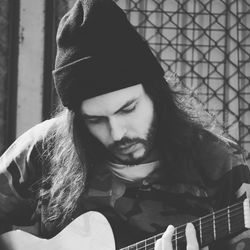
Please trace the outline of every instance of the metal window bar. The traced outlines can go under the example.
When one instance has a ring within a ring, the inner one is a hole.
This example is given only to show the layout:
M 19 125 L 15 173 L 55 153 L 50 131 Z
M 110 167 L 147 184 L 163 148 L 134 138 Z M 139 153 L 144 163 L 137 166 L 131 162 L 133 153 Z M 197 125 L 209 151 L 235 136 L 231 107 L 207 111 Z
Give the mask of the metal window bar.
M 133 25 L 137 28 L 138 32 L 146 38 L 155 54 L 161 62 L 165 70 L 178 73 L 186 86 L 197 93 L 200 99 L 205 106 L 207 110 L 216 114 L 218 121 L 225 125 L 227 132 L 245 149 L 250 152 L 250 69 L 250 49 L 250 2 L 246 0 L 170 0 L 166 1 L 162 0 L 116 0 L 117 4 L 124 9 Z M 250 153 L 248 156 L 250 160 Z

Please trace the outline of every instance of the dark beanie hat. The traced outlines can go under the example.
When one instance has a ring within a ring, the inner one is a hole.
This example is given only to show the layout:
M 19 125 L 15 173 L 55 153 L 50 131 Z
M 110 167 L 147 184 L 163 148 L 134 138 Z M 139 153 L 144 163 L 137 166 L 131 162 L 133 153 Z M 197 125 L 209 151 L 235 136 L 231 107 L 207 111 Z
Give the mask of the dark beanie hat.
M 62 19 L 59 25 L 57 36 L 57 53 L 53 75 L 56 88 L 63 105 L 71 109 L 77 109 L 83 100 L 134 85 L 149 82 L 153 79 L 164 76 L 164 71 L 150 49 L 147 43 L 136 31 L 127 19 L 125 13 L 111 0 L 78 0 L 73 7 Z

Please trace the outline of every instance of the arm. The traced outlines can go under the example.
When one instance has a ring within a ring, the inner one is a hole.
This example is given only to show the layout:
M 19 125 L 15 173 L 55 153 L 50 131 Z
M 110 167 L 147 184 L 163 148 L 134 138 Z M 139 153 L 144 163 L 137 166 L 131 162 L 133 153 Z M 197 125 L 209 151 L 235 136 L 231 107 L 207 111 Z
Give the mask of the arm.
M 28 137 L 24 133 L 24 135 L 17 139 L 1 157 L 0 160 L 0 220 L 5 222 L 1 224 L 1 231 L 3 232 L 11 229 L 10 225 L 14 224 L 17 225 L 21 225 L 26 224 L 29 220 L 34 209 L 34 201 L 30 189 L 32 182 L 34 178 L 34 169 L 32 168 L 33 162 L 33 158 L 35 151 L 33 146 Z
M 208 176 L 210 181 L 210 186 L 214 188 L 215 191 L 213 196 L 215 210 L 220 209 L 226 207 L 246 198 L 250 198 L 250 172 L 245 157 L 245 152 L 235 143 L 229 140 L 225 139 L 226 142 L 213 143 L 206 152 L 207 158 L 204 159 L 205 165 L 204 169 L 206 172 L 206 176 Z M 223 245 L 218 249 L 236 250 L 239 246 L 242 250 L 246 249 L 250 249 L 250 231 L 246 231 L 229 241 L 229 240 L 220 243 Z
M 238 174 L 235 174 L 235 181 L 238 182 L 237 188 L 238 186 L 238 188 L 235 193 L 235 199 L 239 199 L 250 198 L 250 174 L 249 167 L 245 164 L 243 164 L 241 169 L 238 170 Z M 233 250 L 240 249 L 245 250 L 250 249 L 250 230 L 248 229 L 247 231 L 243 232 L 232 239 L 228 242 L 228 250 Z
M 234 157 L 232 158 L 237 159 L 238 159 L 238 162 L 232 161 L 233 162 L 231 172 L 231 179 L 230 183 L 231 183 L 233 188 L 232 189 L 233 200 L 242 200 L 246 198 L 250 198 L 250 170 L 244 155 L 244 151 L 240 150 L 237 146 L 233 145 L 234 150 L 233 151 Z M 243 232 L 232 239 L 228 242 L 228 250 L 235 250 L 241 248 L 239 249 L 245 250 L 250 249 L 250 230 L 246 230 L 248 231 Z
M 42 139 L 49 125 L 45 122 L 34 127 L 26 132 L 15 141 L 0 158 L 0 233 L 2 233 L 11 230 L 11 225 L 30 225 L 34 223 L 34 219 L 33 217 L 37 204 L 36 197 L 36 193 L 32 186 L 42 177 L 42 167 L 41 154 L 39 150 Z

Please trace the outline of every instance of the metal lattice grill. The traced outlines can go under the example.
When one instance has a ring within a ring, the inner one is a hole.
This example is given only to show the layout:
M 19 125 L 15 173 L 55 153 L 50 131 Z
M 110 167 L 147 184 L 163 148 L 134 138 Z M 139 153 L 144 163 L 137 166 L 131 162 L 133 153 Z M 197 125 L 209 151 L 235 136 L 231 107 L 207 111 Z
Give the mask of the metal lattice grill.
M 146 38 L 155 54 L 161 62 L 165 70 L 176 72 L 181 76 L 183 84 L 197 93 L 200 99 L 208 110 L 216 114 L 219 122 L 225 125 L 227 131 L 233 137 L 248 151 L 250 151 L 250 1 L 248 0 L 170 0 L 165 1 L 163 0 L 116 0 L 117 4 L 124 9 L 131 23 L 137 28 L 138 32 Z

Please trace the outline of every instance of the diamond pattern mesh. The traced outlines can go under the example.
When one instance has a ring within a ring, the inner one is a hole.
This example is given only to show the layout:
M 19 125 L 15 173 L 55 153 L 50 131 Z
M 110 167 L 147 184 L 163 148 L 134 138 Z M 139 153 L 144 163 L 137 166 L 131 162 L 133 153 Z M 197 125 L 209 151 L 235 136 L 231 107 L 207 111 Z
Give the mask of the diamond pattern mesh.
M 184 85 L 198 94 L 199 98 L 205 106 L 207 110 L 216 114 L 218 121 L 223 124 L 230 135 L 234 138 L 248 151 L 250 151 L 250 4 L 249 0 L 199 0 L 195 1 L 191 0 L 116 0 L 117 4 L 124 9 L 131 23 L 135 26 L 139 33 L 145 37 L 149 43 L 154 53 L 158 57 L 166 71 L 176 72 L 180 75 Z

